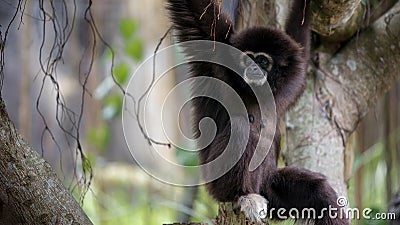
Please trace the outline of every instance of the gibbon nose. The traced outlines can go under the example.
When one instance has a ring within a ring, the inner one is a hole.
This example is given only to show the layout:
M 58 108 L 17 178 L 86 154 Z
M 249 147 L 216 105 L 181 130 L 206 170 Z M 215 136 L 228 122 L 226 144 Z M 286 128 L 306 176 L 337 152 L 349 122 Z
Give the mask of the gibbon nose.
M 253 79 L 255 80 L 264 79 L 265 77 L 265 75 L 261 68 L 258 65 L 254 64 L 246 68 L 245 73 L 248 79 L 253 80 Z
M 244 79 L 247 84 L 252 84 L 258 86 L 260 86 L 264 84 L 267 80 L 267 74 L 256 64 L 254 64 L 247 67 L 244 72 Z
M 264 77 L 264 73 L 260 67 L 256 65 L 252 65 L 248 67 L 247 67 L 245 72 L 249 79 L 260 79 Z

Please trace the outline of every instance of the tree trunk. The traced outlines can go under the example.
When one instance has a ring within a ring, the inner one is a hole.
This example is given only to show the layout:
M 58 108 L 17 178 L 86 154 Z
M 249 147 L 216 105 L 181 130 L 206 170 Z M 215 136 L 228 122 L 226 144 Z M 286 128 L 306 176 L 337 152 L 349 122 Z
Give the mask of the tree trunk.
M 361 118 L 365 115 L 370 106 L 374 105 L 379 97 L 383 95 L 399 77 L 400 48 L 398 44 L 400 32 L 400 16 L 394 12 L 400 9 L 400 2 L 392 10 L 378 20 L 357 38 L 351 41 L 333 56 L 322 52 L 318 52 L 318 60 L 313 76 L 309 77 L 307 90 L 297 105 L 289 115 L 286 122 L 288 129 L 287 136 L 288 150 L 285 155 L 289 163 L 303 166 L 315 171 L 321 172 L 327 176 L 330 182 L 340 195 L 346 195 L 347 186 L 344 179 L 344 150 L 349 135 L 353 132 Z
M 0 198 L 0 224 L 62 224 L 87 225 L 92 224 L 88 218 L 73 197 L 63 185 L 51 168 L 49 164 L 38 155 L 20 135 L 9 118 L 3 101 L 0 96 Z

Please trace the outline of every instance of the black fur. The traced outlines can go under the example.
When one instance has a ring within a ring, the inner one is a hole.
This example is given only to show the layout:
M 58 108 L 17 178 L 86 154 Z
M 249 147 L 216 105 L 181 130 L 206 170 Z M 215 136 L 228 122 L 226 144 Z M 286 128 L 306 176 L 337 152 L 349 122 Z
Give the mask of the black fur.
M 207 189 L 212 196 L 219 201 L 235 201 L 241 196 L 253 193 L 261 194 L 269 201 L 268 208 L 302 209 L 306 207 L 312 207 L 317 210 L 330 205 L 336 207 L 337 196 L 323 175 L 302 168 L 292 167 L 277 169 L 277 163 L 280 147 L 280 134 L 278 129 L 269 153 L 260 166 L 252 172 L 248 171 L 249 164 L 257 144 L 260 132 L 261 115 L 259 107 L 254 95 L 248 88 L 243 80 L 233 72 L 223 67 L 208 63 L 192 63 L 191 68 L 191 76 L 210 76 L 218 78 L 230 84 L 240 96 L 245 104 L 249 115 L 238 115 L 230 118 L 222 105 L 209 98 L 197 98 L 194 102 L 194 122 L 196 126 L 203 117 L 210 117 L 217 123 L 217 134 L 212 143 L 200 152 L 200 158 L 202 163 L 210 162 L 223 152 L 230 136 L 231 125 L 238 145 L 247 138 L 242 135 L 241 126 L 251 120 L 250 135 L 243 155 L 235 166 L 222 177 L 212 182 L 207 184 Z M 271 72 L 268 76 L 268 82 L 274 94 L 278 117 L 282 116 L 297 100 L 305 88 L 305 78 L 310 45 L 309 16 L 309 0 L 293 0 L 286 27 L 284 32 L 275 29 L 263 27 L 252 27 L 236 33 L 230 19 L 220 11 L 220 6 L 212 0 L 168 0 L 167 6 L 176 36 L 179 42 L 195 40 L 209 40 L 221 42 L 234 46 L 242 51 L 263 52 L 272 57 L 274 62 Z M 315 221 L 316 224 L 350 224 L 346 219 L 331 219 L 326 216 L 320 220 Z M 214 172 L 213 168 L 209 168 L 202 172 L 206 179 Z M 194 131 L 199 132 L 197 126 Z M 190 56 L 190 52 L 185 53 Z

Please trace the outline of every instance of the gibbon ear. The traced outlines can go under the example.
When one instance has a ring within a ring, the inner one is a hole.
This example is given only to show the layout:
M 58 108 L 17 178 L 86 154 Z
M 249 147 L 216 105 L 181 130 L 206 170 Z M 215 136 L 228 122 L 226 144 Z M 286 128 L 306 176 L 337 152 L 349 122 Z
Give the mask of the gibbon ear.
M 229 38 L 233 31 L 233 24 L 229 17 L 222 12 L 222 5 L 214 0 L 167 0 L 167 9 L 169 12 L 171 22 L 172 21 L 174 30 L 177 32 L 177 36 L 180 42 L 195 40 L 208 40 L 228 43 Z

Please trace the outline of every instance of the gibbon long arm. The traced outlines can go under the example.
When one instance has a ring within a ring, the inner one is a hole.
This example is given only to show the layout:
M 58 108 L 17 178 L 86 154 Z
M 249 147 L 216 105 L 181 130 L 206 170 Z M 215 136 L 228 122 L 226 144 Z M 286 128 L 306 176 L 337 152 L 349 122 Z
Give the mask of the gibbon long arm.
M 297 67 L 293 69 L 296 73 L 289 73 L 277 79 L 277 82 L 281 88 L 277 90 L 274 96 L 278 111 L 278 115 L 282 115 L 286 111 L 296 102 L 305 89 L 306 81 L 307 65 L 309 60 L 310 40 L 310 32 L 309 28 L 310 20 L 310 0 L 294 0 L 290 1 L 291 5 L 285 28 L 286 34 L 290 36 L 293 40 L 299 44 L 299 48 L 301 48 L 302 54 L 298 55 L 291 55 L 292 60 L 299 62 L 295 65 L 286 65 L 289 67 Z
M 213 0 L 168 0 L 167 7 L 170 13 L 170 17 L 171 21 L 174 21 L 173 26 L 174 30 L 177 31 L 177 36 L 180 42 L 196 40 L 209 40 L 227 43 L 233 30 L 233 25 L 231 20 L 226 15 L 222 13 L 221 5 L 217 2 Z

